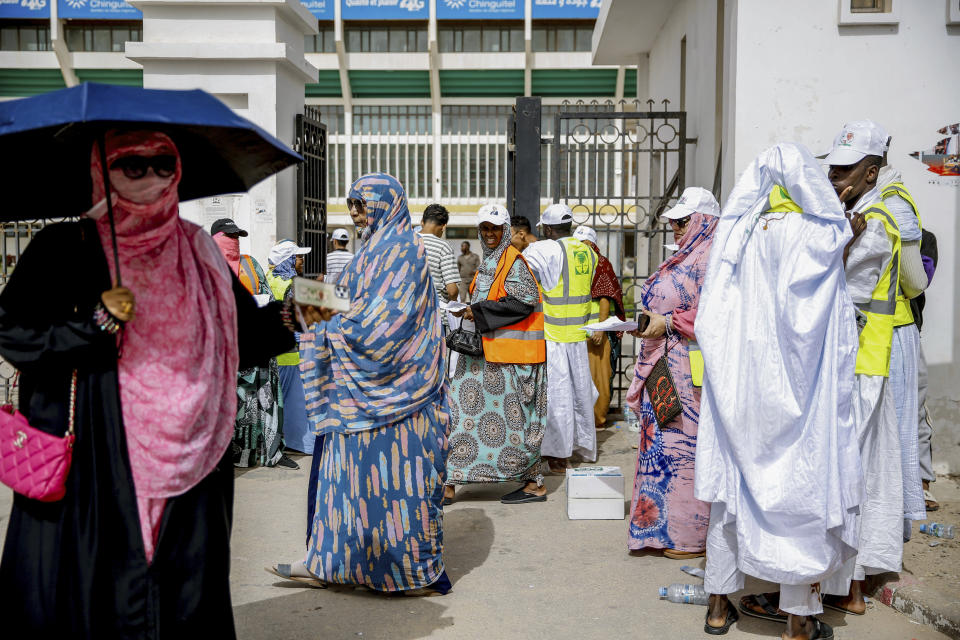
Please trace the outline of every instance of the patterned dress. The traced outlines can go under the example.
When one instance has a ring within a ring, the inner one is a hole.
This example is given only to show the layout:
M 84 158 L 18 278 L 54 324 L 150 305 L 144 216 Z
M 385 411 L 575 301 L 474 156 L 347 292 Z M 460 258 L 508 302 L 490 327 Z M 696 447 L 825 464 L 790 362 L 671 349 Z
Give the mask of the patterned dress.
M 540 444 L 543 437 L 546 414 L 546 363 L 524 365 L 489 363 L 483 358 L 460 354 L 453 377 L 450 401 L 452 431 L 447 466 L 449 484 L 464 484 L 477 482 L 542 481 L 540 469 Z M 507 293 L 528 304 L 536 304 L 538 296 L 536 281 L 519 258 L 513 265 L 505 283 Z M 479 289 L 474 292 L 473 302 L 486 298 L 486 290 L 480 299 Z M 509 241 L 509 233 L 503 236 Z
M 699 418 L 701 388 L 693 386 L 689 358 L 689 338 L 676 332 L 666 338 L 642 340 L 627 401 L 640 420 L 638 457 L 628 534 L 628 549 L 648 548 L 698 552 L 705 550 L 710 505 L 694 498 L 694 475 L 697 427 Z M 679 251 L 666 261 L 643 285 L 641 296 L 644 308 L 659 314 L 695 314 L 718 218 L 694 213 Z M 664 429 L 659 428 L 644 382 L 656 363 L 666 352 L 668 367 L 682 405 L 682 413 Z
M 315 325 L 300 337 L 301 362 L 308 418 L 316 434 L 323 435 L 316 481 L 316 496 L 305 563 L 308 569 L 325 582 L 365 585 L 375 590 L 391 592 L 430 587 L 442 593 L 449 588 L 442 559 L 442 506 L 449 423 L 444 372 L 446 368 L 439 315 L 422 241 L 413 234 L 402 186 L 393 178 L 380 174 L 359 178 L 349 196 L 366 202 L 370 238 L 338 280 L 350 292 L 351 310 Z

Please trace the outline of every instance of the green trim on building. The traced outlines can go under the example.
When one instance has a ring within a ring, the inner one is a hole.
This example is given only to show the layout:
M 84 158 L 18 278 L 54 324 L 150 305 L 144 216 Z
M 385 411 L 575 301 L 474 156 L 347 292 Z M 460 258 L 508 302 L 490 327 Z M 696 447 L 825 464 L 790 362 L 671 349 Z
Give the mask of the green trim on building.
M 615 96 L 617 69 L 533 69 L 532 74 L 532 93 L 537 96 L 552 97 L 611 97 Z
M 305 88 L 305 97 L 342 97 L 342 91 L 339 72 L 338 70 L 325 69 L 319 71 L 318 83 L 307 84 Z
M 60 69 L 38 68 L 20 69 L 14 68 L 0 69 L 0 97 L 26 97 L 44 93 L 66 87 Z
M 509 97 L 522 96 L 524 92 L 524 71 L 520 69 L 497 69 L 493 70 L 439 70 L 441 93 L 442 97 Z
M 429 71 L 409 70 L 392 70 L 388 71 L 372 70 L 350 70 L 349 76 L 353 98 L 430 98 L 430 88 Z
M 624 87 L 623 97 L 627 100 L 637 99 L 637 69 L 628 67 L 625 71 Z
M 92 82 L 115 85 L 139 87 L 143 87 L 143 74 L 142 69 L 76 69 L 75 72 L 80 82 Z

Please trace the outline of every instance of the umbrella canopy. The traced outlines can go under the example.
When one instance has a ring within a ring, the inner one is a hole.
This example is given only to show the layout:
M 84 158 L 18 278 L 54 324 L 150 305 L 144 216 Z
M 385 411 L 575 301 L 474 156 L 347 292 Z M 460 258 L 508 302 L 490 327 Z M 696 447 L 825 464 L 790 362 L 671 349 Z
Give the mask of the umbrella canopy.
M 145 128 L 169 134 L 179 149 L 183 170 L 179 190 L 180 201 L 221 194 L 242 192 L 271 175 L 303 159 L 283 143 L 202 90 L 175 91 L 86 83 L 78 86 L 23 99 L 0 102 L 0 160 L 5 186 L 0 221 L 80 215 L 91 207 L 90 155 L 93 142 L 106 130 Z

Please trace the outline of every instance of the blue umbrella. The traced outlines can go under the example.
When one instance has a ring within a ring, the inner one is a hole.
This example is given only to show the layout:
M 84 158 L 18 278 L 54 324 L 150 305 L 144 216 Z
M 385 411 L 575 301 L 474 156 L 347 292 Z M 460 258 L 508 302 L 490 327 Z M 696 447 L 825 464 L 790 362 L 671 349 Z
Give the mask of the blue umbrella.
M 22 99 L 0 102 L 0 157 L 3 163 L 4 195 L 0 221 L 78 216 L 91 207 L 92 186 L 89 169 L 92 144 L 111 128 L 161 130 L 172 138 L 180 153 L 183 171 L 179 189 L 180 201 L 221 194 L 242 192 L 271 175 L 303 159 L 263 129 L 237 114 L 211 95 L 201 90 L 182 91 L 145 89 L 92 83 Z

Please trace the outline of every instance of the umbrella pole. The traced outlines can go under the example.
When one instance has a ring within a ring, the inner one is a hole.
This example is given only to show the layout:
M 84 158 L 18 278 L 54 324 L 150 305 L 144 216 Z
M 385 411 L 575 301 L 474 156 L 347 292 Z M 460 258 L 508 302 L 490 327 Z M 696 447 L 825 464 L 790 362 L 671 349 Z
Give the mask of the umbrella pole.
M 105 149 L 105 136 L 102 132 L 99 137 L 98 143 L 106 201 L 108 217 L 110 226 L 116 281 L 115 286 L 122 286 L 121 281 L 114 215 L 112 203 L 112 198 L 111 187 L 109 177 L 109 169 L 107 165 L 107 157 Z

